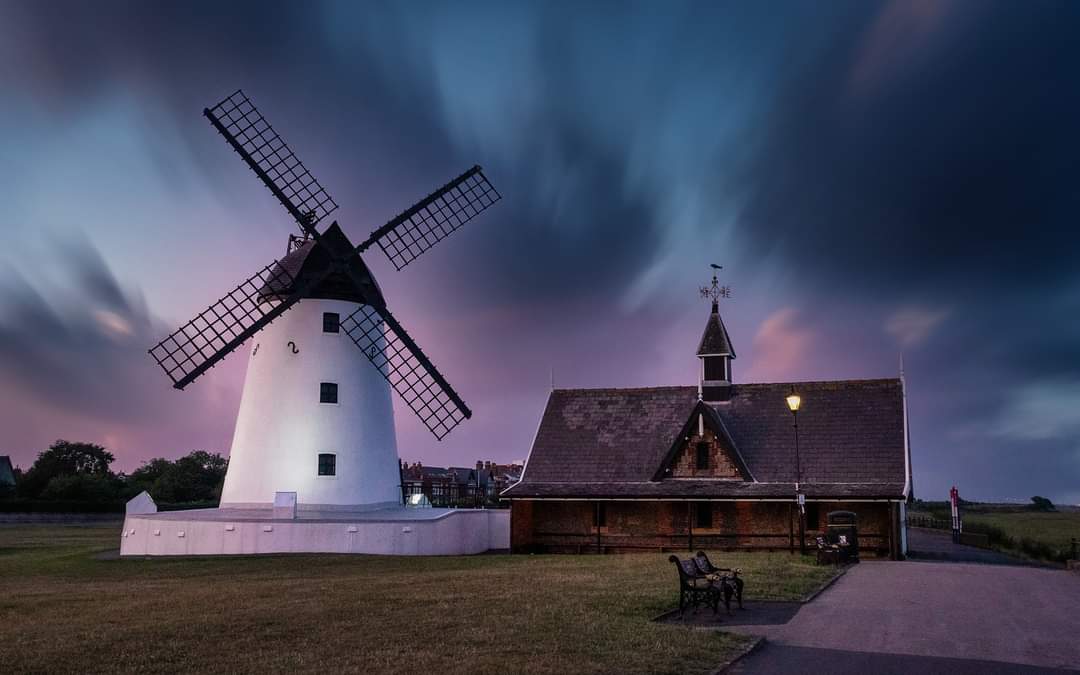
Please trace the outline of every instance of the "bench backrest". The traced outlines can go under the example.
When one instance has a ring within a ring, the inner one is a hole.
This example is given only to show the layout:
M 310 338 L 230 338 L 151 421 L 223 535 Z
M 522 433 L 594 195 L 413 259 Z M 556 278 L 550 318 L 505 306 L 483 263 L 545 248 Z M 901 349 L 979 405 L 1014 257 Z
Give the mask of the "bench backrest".
M 695 563 L 692 559 L 682 560 L 672 554 L 669 559 L 676 567 L 678 571 L 681 585 L 688 585 L 694 578 L 699 578 L 704 575 L 699 572 Z

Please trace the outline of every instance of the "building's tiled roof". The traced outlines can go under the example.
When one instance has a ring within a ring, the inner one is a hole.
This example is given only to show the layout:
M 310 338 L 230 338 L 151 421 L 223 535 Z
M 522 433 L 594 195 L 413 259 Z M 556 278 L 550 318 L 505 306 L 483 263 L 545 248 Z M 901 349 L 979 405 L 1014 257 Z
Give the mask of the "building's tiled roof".
M 623 497 L 637 490 L 645 497 L 656 490 L 710 489 L 745 490 L 746 496 L 759 496 L 753 491 L 774 489 L 761 487 L 731 487 L 729 482 L 707 481 L 699 488 L 650 487 L 651 481 L 697 403 L 697 387 L 666 387 L 646 389 L 556 390 L 550 396 L 521 482 L 506 492 L 506 496 L 584 496 L 591 485 L 624 483 Z M 901 497 L 905 478 L 902 384 L 898 379 L 848 381 L 795 383 L 795 388 L 804 400 L 798 417 L 802 482 L 809 492 L 816 483 L 829 490 L 838 485 L 878 485 Z M 731 400 L 708 404 L 717 412 L 754 480 L 762 484 L 782 484 L 777 490 L 788 495 L 796 478 L 793 420 L 785 402 L 791 383 L 733 385 Z M 866 488 L 865 493 L 877 492 L 878 488 Z M 671 479 L 662 483 L 685 482 Z
M 698 356 L 711 355 L 730 355 L 732 359 L 736 357 L 732 344 L 715 304 L 710 315 L 701 339 L 697 353 Z
M 447 471 L 449 477 L 459 484 L 472 484 L 476 482 L 477 474 L 476 469 L 464 467 L 449 467 Z M 485 486 L 492 476 L 491 472 L 487 470 L 480 470 L 480 483 Z
M 523 474 L 523 481 L 538 482 L 586 481 L 647 481 L 653 476 L 697 401 L 697 390 L 693 387 L 662 387 L 641 389 L 596 389 L 552 391 Z

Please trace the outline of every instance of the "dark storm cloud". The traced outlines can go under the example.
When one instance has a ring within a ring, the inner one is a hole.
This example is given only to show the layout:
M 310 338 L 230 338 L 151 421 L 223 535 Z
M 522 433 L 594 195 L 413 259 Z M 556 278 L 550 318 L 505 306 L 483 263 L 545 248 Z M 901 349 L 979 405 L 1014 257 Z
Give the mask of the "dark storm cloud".
M 481 163 L 504 196 L 503 203 L 398 276 L 377 256 L 371 262 L 395 310 L 477 409 L 477 419 L 449 439 L 461 462 L 492 447 L 506 460 L 525 454 L 552 364 L 562 385 L 584 386 L 668 384 L 694 372 L 691 351 L 700 326 L 679 324 L 705 263 L 718 261 L 746 279 L 728 326 L 741 339 L 739 372 L 769 378 L 874 376 L 894 373 L 897 350 L 907 354 L 918 484 L 935 496 L 966 477 L 989 497 L 1044 489 L 1080 502 L 1080 380 L 1080 277 L 1076 269 L 1080 93 L 1076 3 L 905 2 L 757 5 L 552 3 L 398 4 L 322 3 L 7 3 L 0 10 L 0 81 L 50 115 L 77 119 L 113 96 L 152 121 L 140 148 L 177 192 L 198 175 L 234 220 L 205 238 L 175 239 L 175 263 L 227 269 L 265 264 L 244 250 L 286 227 L 287 218 L 197 115 L 202 107 L 242 85 L 343 205 L 336 215 L 356 239 L 474 162 Z M 164 420 L 207 409 L 205 392 L 173 396 L 143 352 L 167 331 L 90 247 L 66 253 L 79 293 L 15 279 L 0 325 L 0 369 L 41 400 L 93 415 Z M 155 252 L 163 231 L 144 229 L 130 251 L 108 254 L 114 266 Z M 425 447 L 410 418 L 400 419 L 405 448 Z M 212 416 L 227 427 L 236 402 L 229 398 Z M 173 295 L 160 295 L 156 314 L 172 313 Z M 85 207 L 123 210 L 126 196 L 110 196 L 110 204 Z M 1035 457 L 1020 482 L 1017 457 Z M 172 135 L 153 133 L 162 119 Z
M 858 281 L 893 294 L 901 286 L 915 293 L 963 293 L 970 297 L 1025 288 L 1053 289 L 1074 275 L 1080 230 L 1072 226 L 1079 203 L 1074 184 L 1080 160 L 1080 90 L 1075 85 L 1080 49 L 1075 32 L 1080 10 L 1074 2 L 1040 4 L 891 2 L 869 17 L 863 28 L 835 42 L 822 58 L 794 70 L 768 121 L 764 145 L 744 178 L 750 194 L 740 218 L 743 233 L 758 251 L 778 249 L 799 272 L 846 284 Z
M 843 295 L 853 307 L 875 308 L 913 304 L 948 315 L 932 339 L 913 349 L 912 402 L 916 465 L 935 469 L 922 486 L 939 495 L 950 481 L 965 483 L 977 494 L 1022 497 L 1041 488 L 1075 501 L 1080 494 L 1080 428 L 1070 407 L 1080 402 L 1080 312 L 1079 231 L 1074 225 L 1080 201 L 1074 183 L 1080 164 L 1080 90 L 1074 85 L 1080 54 L 1075 32 L 1080 10 L 1073 2 L 1023 6 L 1010 3 L 924 3 L 892 2 L 869 14 L 862 28 L 837 41 L 820 58 L 794 70 L 767 123 L 762 148 L 743 176 L 748 196 L 738 222 L 749 251 L 777 255 L 810 287 Z

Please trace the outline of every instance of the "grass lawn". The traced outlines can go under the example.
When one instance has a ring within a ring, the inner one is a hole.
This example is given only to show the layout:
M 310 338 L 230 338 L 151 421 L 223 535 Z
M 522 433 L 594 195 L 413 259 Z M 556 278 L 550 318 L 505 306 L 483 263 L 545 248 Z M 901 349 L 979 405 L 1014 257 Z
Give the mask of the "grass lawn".
M 0 663 L 4 672 L 95 672 L 117 670 L 244 672 L 275 670 L 380 672 L 674 673 L 710 671 L 746 642 L 746 637 L 653 623 L 648 619 L 676 605 L 676 575 L 665 555 L 575 556 L 488 555 L 467 557 L 423 558 L 324 555 L 138 560 L 109 559 L 98 554 L 118 547 L 118 526 L 0 525 Z M 718 554 L 715 559 L 745 568 L 747 598 L 796 599 L 834 574 L 834 570 L 786 553 Z
M 1017 540 L 1026 538 L 1045 543 L 1059 550 L 1068 550 L 1071 538 L 1080 538 L 1080 512 L 1046 512 L 1026 511 L 1028 512 L 968 513 L 964 516 L 965 523 L 979 523 L 991 525 L 1001 528 L 1010 536 Z

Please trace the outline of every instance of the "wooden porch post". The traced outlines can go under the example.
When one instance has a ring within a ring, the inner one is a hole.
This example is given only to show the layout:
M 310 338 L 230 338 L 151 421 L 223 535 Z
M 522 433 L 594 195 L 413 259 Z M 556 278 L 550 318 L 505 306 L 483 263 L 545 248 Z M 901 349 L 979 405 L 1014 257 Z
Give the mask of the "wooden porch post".
M 692 552 L 693 550 L 693 502 L 687 501 L 688 511 L 687 515 L 688 517 L 687 525 L 688 533 L 688 550 Z
M 889 544 L 890 560 L 899 560 L 899 544 L 898 540 L 899 526 L 899 509 L 895 502 L 889 502 L 890 525 Z
M 595 516 L 594 516 L 596 531 L 596 551 L 598 554 L 602 553 L 601 534 L 601 519 L 600 517 L 601 505 L 600 501 L 595 501 Z

